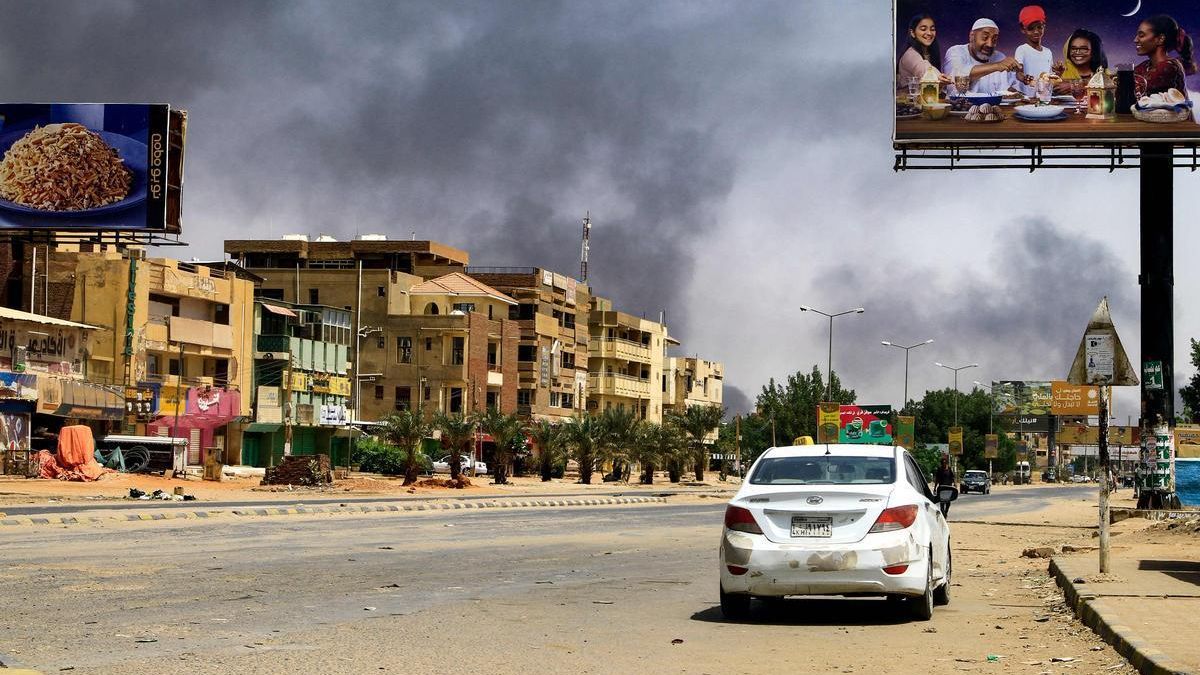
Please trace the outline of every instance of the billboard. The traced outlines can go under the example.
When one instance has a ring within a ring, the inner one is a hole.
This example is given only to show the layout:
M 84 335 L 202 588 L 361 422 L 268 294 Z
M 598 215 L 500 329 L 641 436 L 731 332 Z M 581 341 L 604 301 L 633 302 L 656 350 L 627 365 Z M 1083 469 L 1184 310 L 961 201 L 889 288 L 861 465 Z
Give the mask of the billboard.
M 893 0 L 894 37 L 895 147 L 942 146 L 949 144 L 994 146 L 1016 141 L 1081 146 L 1099 141 L 1124 142 L 1156 140 L 1195 145 L 1200 139 L 1200 129 L 1192 112 L 1192 90 L 1200 92 L 1200 77 L 1191 63 L 1190 35 L 1200 35 L 1200 6 L 1192 0 L 1157 0 L 1152 4 L 1125 0 L 1069 0 L 1058 3 L 1033 3 L 1022 0 Z M 1145 23 L 1153 15 L 1166 15 L 1170 20 Z
M 839 409 L 839 427 L 838 442 L 844 444 L 892 444 L 894 436 L 891 420 L 892 406 L 884 405 L 841 405 Z
M 963 427 L 950 427 L 948 431 L 948 438 L 949 454 L 959 456 L 963 454 Z
M 1050 414 L 1053 400 L 1052 387 L 1050 381 L 993 381 L 992 386 L 994 412 L 998 415 L 1038 416 Z
M 1099 414 L 1099 391 L 1097 386 L 1087 385 L 1075 385 L 1062 381 L 1052 381 L 1051 386 L 1052 397 L 1051 406 L 1051 413 L 1055 415 L 1068 416 L 1094 416 Z M 1110 395 L 1110 407 L 1112 400 Z
M 841 405 L 835 402 L 821 402 L 818 406 L 818 443 L 832 443 L 838 440 L 840 425 L 840 413 Z
M 985 459 L 994 459 L 998 458 L 999 436 L 995 434 L 988 434 L 985 436 L 984 455 Z
M 0 104 L 0 229 L 21 230 L 70 230 L 178 232 L 178 198 L 176 194 L 173 226 L 168 227 L 168 191 L 178 188 L 180 176 L 169 177 L 169 167 L 178 165 L 169 156 L 174 146 L 168 105 L 128 104 Z

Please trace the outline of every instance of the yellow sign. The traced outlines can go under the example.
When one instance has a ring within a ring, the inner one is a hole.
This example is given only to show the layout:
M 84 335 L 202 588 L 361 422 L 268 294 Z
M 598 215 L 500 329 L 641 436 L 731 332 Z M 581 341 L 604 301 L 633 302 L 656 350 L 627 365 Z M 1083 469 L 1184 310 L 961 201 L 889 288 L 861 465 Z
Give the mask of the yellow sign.
M 329 382 L 329 393 L 336 395 L 349 397 L 351 394 L 351 383 L 349 378 L 335 376 L 331 376 Z
M 1056 434 L 1056 443 L 1071 445 L 1097 445 L 1099 437 L 1098 427 L 1075 424 L 1065 424 Z M 1125 426 L 1113 426 L 1108 428 L 1108 444 L 1113 445 L 1137 445 L 1139 435 L 1137 427 Z
M 307 373 L 301 372 L 293 371 L 291 375 L 291 384 L 290 389 L 294 391 L 307 391 L 309 388 L 309 379 Z
M 1055 415 L 1071 416 L 1099 415 L 1099 391 L 1097 386 L 1079 385 L 1070 384 L 1064 381 L 1052 381 L 1051 386 L 1051 413 Z
M 994 459 L 998 457 L 998 435 L 994 434 L 988 434 L 985 436 L 984 457 L 987 459 Z
M 963 455 L 963 427 L 951 427 L 949 430 L 949 437 L 948 441 L 949 445 L 949 453 L 952 455 Z
M 1174 438 L 1177 445 L 1200 445 L 1200 425 L 1186 424 L 1180 424 L 1175 427 L 1175 431 Z
M 840 424 L 840 404 L 835 402 L 820 402 L 818 409 L 818 442 L 823 444 L 828 443 L 836 443 L 838 439 L 838 435 Z

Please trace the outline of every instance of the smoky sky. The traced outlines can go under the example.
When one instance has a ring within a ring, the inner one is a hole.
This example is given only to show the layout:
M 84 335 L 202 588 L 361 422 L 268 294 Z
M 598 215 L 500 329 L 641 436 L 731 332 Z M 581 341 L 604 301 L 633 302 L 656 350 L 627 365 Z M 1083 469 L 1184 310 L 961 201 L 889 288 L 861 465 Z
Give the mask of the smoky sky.
M 765 381 L 825 363 L 827 326 L 797 306 L 867 306 L 868 313 L 837 325 L 833 364 L 864 402 L 899 402 L 903 354 L 884 352 L 877 341 L 937 339 L 913 364 L 909 394 L 950 384 L 928 361 L 980 361 L 980 380 L 1058 376 L 1098 298 L 1109 294 L 1119 329 L 1136 321 L 1136 174 L 1116 172 L 895 173 L 891 145 L 893 44 L 891 7 L 878 0 L 735 0 L 227 2 L 8 2 L 0 28 L 0 82 L 6 102 L 164 102 L 189 111 L 183 222 L 188 249 L 159 248 L 161 256 L 219 257 L 223 239 L 325 233 L 345 239 L 366 232 L 434 240 L 467 250 L 479 266 L 538 266 L 578 274 L 582 217 L 589 212 L 593 221 L 589 283 L 627 313 L 655 318 L 664 310 L 684 354 L 725 362 L 730 401 L 749 406 Z M 1200 274 L 1176 262 L 1180 352 L 1200 325 L 1183 299 Z M 1194 211 L 1194 176 L 1177 174 L 1177 223 Z M 1200 244 L 1178 223 L 1177 252 Z

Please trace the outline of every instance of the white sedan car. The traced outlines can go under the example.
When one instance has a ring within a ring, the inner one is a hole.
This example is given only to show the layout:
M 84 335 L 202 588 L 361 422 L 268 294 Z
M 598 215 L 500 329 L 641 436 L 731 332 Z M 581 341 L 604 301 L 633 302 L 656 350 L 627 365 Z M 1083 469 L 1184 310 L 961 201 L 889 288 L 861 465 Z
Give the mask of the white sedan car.
M 745 481 L 726 509 L 720 549 L 720 603 L 725 617 L 742 618 L 748 613 L 751 599 L 806 595 L 881 596 L 906 602 L 915 619 L 931 619 L 934 604 L 948 604 L 951 575 L 951 556 L 948 525 L 916 461 L 902 447 L 857 445 L 803 445 L 768 449 L 753 464 Z M 958 497 L 954 488 L 943 488 L 949 501 Z
M 470 456 L 462 455 L 460 458 L 460 468 L 466 473 L 478 476 L 487 474 L 487 466 L 485 462 L 476 460 L 473 465 Z M 440 459 L 432 462 L 432 469 L 433 473 L 450 473 L 450 455 L 446 455 Z

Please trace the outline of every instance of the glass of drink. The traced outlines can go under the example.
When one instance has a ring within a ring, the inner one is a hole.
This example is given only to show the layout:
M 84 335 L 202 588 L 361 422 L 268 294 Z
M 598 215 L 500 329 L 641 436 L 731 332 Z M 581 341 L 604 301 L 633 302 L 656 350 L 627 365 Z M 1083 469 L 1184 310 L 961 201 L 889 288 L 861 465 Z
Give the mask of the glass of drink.
M 1076 99 L 1075 114 L 1081 114 L 1085 108 L 1086 95 L 1086 86 L 1084 80 L 1081 78 L 1070 81 L 1070 87 L 1071 95 Z
M 954 78 L 954 84 L 959 96 L 964 96 L 968 93 L 970 85 L 970 75 L 956 75 Z
M 909 77 L 906 82 L 910 103 L 916 106 L 919 92 L 919 79 L 916 77 Z
M 1052 101 L 1053 90 L 1052 82 L 1047 79 L 1038 78 L 1036 82 L 1036 90 L 1038 105 L 1047 105 Z

